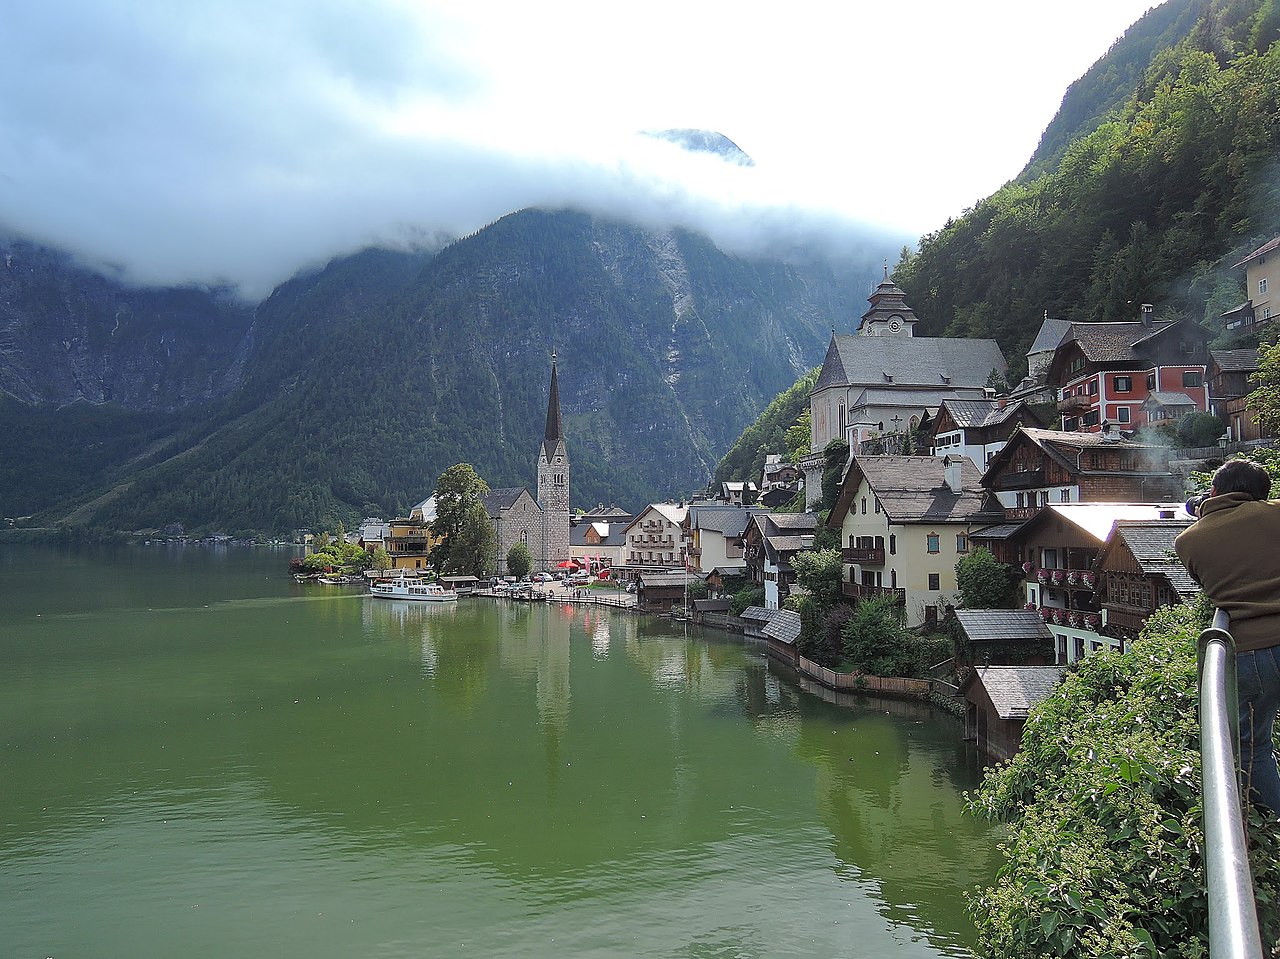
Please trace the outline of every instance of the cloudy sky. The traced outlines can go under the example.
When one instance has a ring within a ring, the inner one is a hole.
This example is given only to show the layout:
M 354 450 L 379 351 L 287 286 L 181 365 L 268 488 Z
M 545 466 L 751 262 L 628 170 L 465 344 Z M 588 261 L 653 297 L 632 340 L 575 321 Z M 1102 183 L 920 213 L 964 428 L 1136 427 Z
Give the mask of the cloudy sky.
M 915 239 L 1000 187 L 1024 166 L 1067 86 L 1104 53 L 1153 0 L 1076 0 L 1067 7 L 1038 0 L 905 0 L 871 3 L 656 0 L 631 4 L 550 0 L 542 4 L 472 0 L 6 0 L 0 42 L 0 228 L 75 251 L 90 262 L 109 264 L 137 283 L 228 282 L 257 297 L 300 268 L 373 243 L 428 243 L 468 233 L 521 206 L 565 206 L 708 230 L 723 245 L 748 252 L 765 244 L 812 245 L 840 257 Z M 755 160 L 755 167 L 735 168 L 636 133 L 671 128 L 702 128 L 726 134 Z

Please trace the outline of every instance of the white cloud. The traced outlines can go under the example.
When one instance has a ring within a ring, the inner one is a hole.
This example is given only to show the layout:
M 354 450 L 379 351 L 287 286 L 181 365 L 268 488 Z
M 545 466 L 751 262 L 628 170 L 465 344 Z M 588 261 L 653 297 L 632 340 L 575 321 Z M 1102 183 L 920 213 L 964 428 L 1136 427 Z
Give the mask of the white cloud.
M 301 266 L 373 243 L 468 232 L 523 205 L 566 205 L 701 228 L 738 250 L 778 242 L 851 252 L 928 230 L 996 188 L 1024 164 L 1065 89 L 1142 10 L 1143 3 L 1080 0 L 1069 14 L 1015 0 L 959 4 L 930 0 L 889 6 L 655 1 L 625 8 L 596 2 L 431 4 L 401 0 L 216 0 L 192 5 L 113 0 L 15 0 L 0 34 L 0 222 L 17 231 L 119 267 L 138 282 L 229 281 L 259 295 Z M 755 157 L 757 167 L 739 170 L 636 135 L 636 130 L 697 126 L 725 133 Z

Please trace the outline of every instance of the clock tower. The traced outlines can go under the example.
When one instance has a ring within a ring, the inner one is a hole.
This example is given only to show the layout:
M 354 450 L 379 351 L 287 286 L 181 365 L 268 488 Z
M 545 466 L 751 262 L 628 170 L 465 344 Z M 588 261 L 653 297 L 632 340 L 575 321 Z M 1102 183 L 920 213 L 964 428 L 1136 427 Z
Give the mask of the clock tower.
M 870 308 L 862 317 L 857 331 L 859 335 L 914 337 L 913 328 L 918 319 L 905 301 L 905 293 L 889 279 L 886 267 L 885 278 L 869 298 Z
M 535 557 L 535 562 L 541 559 L 542 569 L 553 570 L 560 563 L 570 560 L 569 531 L 569 461 L 563 432 L 559 401 L 556 357 L 553 351 L 545 434 L 539 451 L 537 467 L 537 501 L 543 512 L 543 557 Z

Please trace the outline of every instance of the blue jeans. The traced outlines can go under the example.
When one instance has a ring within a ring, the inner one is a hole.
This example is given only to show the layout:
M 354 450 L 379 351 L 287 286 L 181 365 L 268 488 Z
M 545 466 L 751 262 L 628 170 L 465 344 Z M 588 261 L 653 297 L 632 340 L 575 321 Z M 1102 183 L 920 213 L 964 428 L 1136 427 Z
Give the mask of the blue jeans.
M 1277 768 L 1273 739 L 1273 730 L 1280 705 L 1280 645 L 1239 654 L 1237 660 L 1240 719 L 1240 767 L 1245 775 L 1244 785 L 1251 790 L 1251 799 L 1280 815 L 1280 772 Z

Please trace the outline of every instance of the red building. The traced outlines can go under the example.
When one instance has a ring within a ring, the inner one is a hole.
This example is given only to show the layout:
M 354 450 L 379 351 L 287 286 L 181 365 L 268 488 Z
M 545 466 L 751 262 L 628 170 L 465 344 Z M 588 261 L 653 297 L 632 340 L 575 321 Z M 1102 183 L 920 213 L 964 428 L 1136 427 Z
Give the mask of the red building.
M 1058 390 L 1062 430 L 1098 432 L 1104 423 L 1123 431 L 1208 410 L 1209 402 L 1206 368 L 1209 359 L 1206 332 L 1190 321 L 1154 321 L 1150 304 L 1143 304 L 1141 318 L 1136 322 L 1073 323 L 1057 348 L 1049 368 L 1048 382 Z

